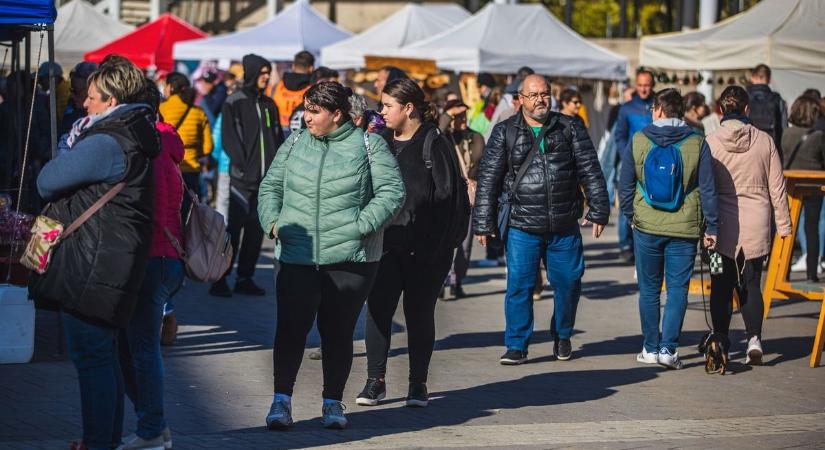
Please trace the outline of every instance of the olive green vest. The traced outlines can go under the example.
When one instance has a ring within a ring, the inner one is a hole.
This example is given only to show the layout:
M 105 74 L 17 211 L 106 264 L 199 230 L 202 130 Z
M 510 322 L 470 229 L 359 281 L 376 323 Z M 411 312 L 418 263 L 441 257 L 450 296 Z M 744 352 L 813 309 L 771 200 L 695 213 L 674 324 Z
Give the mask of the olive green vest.
M 699 158 L 703 140 L 701 136 L 695 134 L 685 139 L 680 148 L 683 165 L 683 190 L 687 193 L 683 205 L 678 211 L 671 212 L 655 209 L 646 202 L 638 183 L 634 199 L 634 217 L 633 224 L 640 231 L 651 234 L 672 237 L 698 239 L 701 235 L 703 220 L 698 185 L 698 174 Z M 653 142 L 640 131 L 633 136 L 632 149 L 635 165 L 636 176 L 640 183 L 644 183 L 644 175 L 643 171 L 645 158 L 653 146 Z

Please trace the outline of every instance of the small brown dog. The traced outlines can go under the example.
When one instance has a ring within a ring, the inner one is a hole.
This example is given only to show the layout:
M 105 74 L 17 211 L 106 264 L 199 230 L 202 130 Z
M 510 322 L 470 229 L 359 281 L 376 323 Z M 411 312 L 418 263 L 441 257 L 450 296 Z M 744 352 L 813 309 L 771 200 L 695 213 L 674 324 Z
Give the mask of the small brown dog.
M 700 347 L 703 351 L 705 356 L 705 371 L 709 374 L 717 373 L 721 375 L 725 374 L 728 362 L 728 357 L 729 339 L 724 335 L 717 333 L 710 333 L 704 337 Z

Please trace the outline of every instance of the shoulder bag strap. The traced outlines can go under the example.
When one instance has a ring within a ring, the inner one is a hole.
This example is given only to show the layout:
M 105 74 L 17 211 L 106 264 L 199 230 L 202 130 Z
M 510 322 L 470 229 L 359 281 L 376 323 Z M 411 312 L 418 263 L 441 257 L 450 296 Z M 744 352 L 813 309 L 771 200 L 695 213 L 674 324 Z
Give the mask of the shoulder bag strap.
M 181 125 L 182 125 L 189 113 L 192 108 L 192 105 L 187 105 L 187 107 L 184 113 L 178 121 L 174 126 L 175 130 L 177 131 Z
M 371 147 L 369 140 L 369 133 L 365 131 L 363 132 L 363 136 L 365 147 L 367 152 L 368 162 L 371 166 L 372 162 L 372 158 Z
M 544 126 L 537 137 L 534 141 L 530 152 L 525 159 L 518 171 L 511 189 L 514 193 L 516 189 L 523 178 L 532 162 L 539 151 L 541 142 L 543 141 L 549 129 L 549 127 Z
M 73 222 L 69 226 L 61 235 L 61 239 L 64 239 L 70 235 L 75 231 L 92 216 L 123 189 L 127 183 L 124 182 L 120 182 L 113 187 L 107 192 L 79 217 Z

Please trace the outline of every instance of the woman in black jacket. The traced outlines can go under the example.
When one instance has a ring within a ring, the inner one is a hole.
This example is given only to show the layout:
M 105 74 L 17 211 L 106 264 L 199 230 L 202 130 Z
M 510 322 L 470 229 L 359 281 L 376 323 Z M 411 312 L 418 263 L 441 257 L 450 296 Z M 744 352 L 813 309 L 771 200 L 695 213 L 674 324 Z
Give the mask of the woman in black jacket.
M 431 168 L 424 161 L 424 146 L 428 133 L 437 133 L 434 106 L 425 101 L 424 93 L 416 83 L 408 79 L 399 79 L 386 84 L 382 94 L 382 115 L 388 128 L 393 131 L 391 149 L 397 159 L 406 191 L 406 201 L 401 210 L 388 225 L 384 237 L 384 252 L 375 284 L 367 301 L 369 311 L 366 327 L 366 341 L 368 364 L 368 381 L 356 400 L 359 405 L 373 406 L 386 396 L 385 374 L 390 343 L 392 319 L 402 293 L 407 328 L 410 366 L 407 406 L 426 406 L 428 402 L 426 381 L 435 338 L 434 312 L 437 298 L 452 262 L 454 249 L 446 243 L 450 213 L 452 190 L 455 174 L 449 158 L 453 150 L 444 138 L 432 139 Z

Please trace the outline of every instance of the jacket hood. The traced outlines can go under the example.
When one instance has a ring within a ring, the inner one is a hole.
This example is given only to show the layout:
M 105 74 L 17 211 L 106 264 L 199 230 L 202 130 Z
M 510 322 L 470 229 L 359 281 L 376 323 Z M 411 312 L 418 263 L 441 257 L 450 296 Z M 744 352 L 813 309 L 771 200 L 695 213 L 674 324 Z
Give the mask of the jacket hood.
M 244 89 L 255 91 L 260 91 L 257 87 L 257 79 L 261 71 L 264 67 L 271 68 L 271 63 L 263 57 L 253 54 L 248 54 L 243 57 L 242 63 L 244 71 Z
M 157 156 L 160 151 L 160 138 L 156 128 L 154 126 L 156 119 L 154 114 L 148 105 L 140 103 L 133 104 L 125 104 L 95 124 L 91 129 L 95 129 L 104 126 L 110 126 L 114 127 L 127 126 L 131 129 L 131 134 L 141 152 L 151 159 Z M 134 120 L 139 116 L 143 116 L 143 120 Z M 114 121 L 121 121 L 121 124 L 113 124 Z
M 682 126 L 658 126 L 651 124 L 644 128 L 642 132 L 657 145 L 663 147 L 675 144 L 696 133 L 691 127 L 686 125 Z
M 285 72 L 283 78 L 284 85 L 288 90 L 295 91 L 299 91 L 310 85 L 310 74 L 305 74 L 293 72 Z
M 182 161 L 184 154 L 184 148 L 175 128 L 171 125 L 164 122 L 156 122 L 155 126 L 161 138 L 161 154 L 165 153 L 168 154 L 173 161 L 178 164 Z
M 712 134 L 719 140 L 723 146 L 724 150 L 733 153 L 743 153 L 748 151 L 751 147 L 756 137 L 756 129 L 750 125 L 738 120 L 731 119 L 723 121 L 720 127 Z

